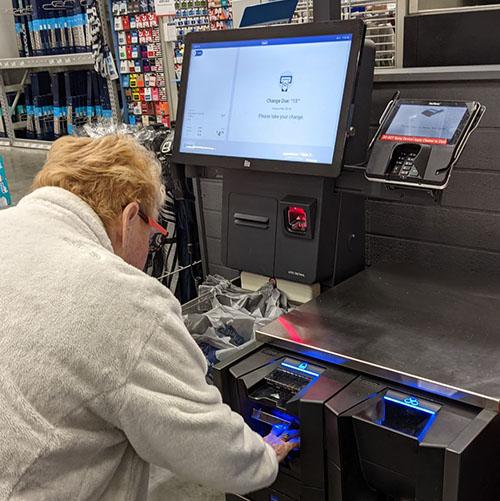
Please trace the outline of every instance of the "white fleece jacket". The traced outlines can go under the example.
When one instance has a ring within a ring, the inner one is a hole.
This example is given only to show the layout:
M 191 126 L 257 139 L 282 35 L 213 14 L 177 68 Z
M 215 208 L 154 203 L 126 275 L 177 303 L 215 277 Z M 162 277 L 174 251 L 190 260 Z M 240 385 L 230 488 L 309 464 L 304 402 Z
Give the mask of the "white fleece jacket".
M 17 207 L 0 212 L 0 499 L 30 501 L 141 500 L 147 497 L 148 463 L 159 465 L 186 479 L 228 492 L 243 493 L 263 488 L 274 481 L 279 467 L 273 450 L 222 402 L 218 390 L 205 383 L 206 361 L 182 323 L 180 305 L 170 292 L 156 281 L 114 255 L 103 225 L 94 211 L 78 197 L 60 188 L 47 187 L 37 190 L 22 200 Z

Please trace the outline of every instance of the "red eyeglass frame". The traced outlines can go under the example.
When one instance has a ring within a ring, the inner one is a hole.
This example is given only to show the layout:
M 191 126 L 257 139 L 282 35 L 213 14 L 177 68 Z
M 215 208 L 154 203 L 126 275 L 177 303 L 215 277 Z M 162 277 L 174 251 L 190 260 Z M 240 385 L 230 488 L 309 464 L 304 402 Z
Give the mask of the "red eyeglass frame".
M 169 235 L 168 231 L 155 220 L 151 217 L 147 216 L 140 208 L 138 214 L 141 219 L 153 229 L 166 237 Z

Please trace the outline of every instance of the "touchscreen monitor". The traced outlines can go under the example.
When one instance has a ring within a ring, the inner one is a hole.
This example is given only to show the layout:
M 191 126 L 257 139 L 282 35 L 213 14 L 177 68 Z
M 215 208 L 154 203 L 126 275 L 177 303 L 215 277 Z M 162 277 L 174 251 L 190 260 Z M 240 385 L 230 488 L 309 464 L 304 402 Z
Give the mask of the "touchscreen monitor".
M 347 124 L 346 91 L 350 102 L 356 74 L 356 61 L 352 61 L 353 43 L 359 49 L 359 35 L 348 29 L 353 26 L 348 23 L 342 33 L 305 33 L 279 27 L 281 36 L 262 36 L 273 32 L 269 29 L 242 30 L 236 39 L 225 39 L 224 35 L 216 35 L 214 41 L 205 35 L 188 45 L 189 61 L 183 72 L 184 85 L 179 112 L 176 153 L 195 165 L 217 165 L 221 167 L 252 167 L 262 170 L 283 170 L 283 164 L 308 165 L 306 172 L 314 174 L 315 166 L 333 166 L 337 143 L 343 150 Z M 316 174 L 325 175 L 320 169 Z

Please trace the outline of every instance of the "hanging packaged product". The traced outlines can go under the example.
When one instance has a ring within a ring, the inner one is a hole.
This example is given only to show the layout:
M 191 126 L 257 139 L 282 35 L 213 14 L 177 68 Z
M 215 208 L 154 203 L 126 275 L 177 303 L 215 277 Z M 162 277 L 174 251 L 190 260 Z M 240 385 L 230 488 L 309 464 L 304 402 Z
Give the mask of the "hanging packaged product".
M 112 11 L 114 18 L 113 26 L 117 33 L 118 51 L 120 62 L 121 83 L 127 104 L 128 119 L 129 123 L 146 125 L 157 123 L 169 125 L 169 116 L 165 117 L 165 113 L 158 114 L 153 103 L 163 100 L 164 104 L 162 110 L 169 110 L 165 85 L 165 81 L 158 18 L 154 8 L 154 0 L 112 0 Z
M 12 202 L 9 186 L 7 180 L 3 160 L 0 156 L 0 209 L 10 206 Z

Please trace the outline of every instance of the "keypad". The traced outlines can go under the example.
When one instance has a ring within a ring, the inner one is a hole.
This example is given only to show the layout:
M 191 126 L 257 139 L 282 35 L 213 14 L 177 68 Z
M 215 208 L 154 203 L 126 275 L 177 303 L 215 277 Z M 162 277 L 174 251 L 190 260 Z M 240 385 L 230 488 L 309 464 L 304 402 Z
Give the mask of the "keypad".
M 404 179 L 408 177 L 417 177 L 419 173 L 415 166 L 414 161 L 418 153 L 410 152 L 401 152 L 397 156 L 392 169 L 391 174 L 400 178 Z

